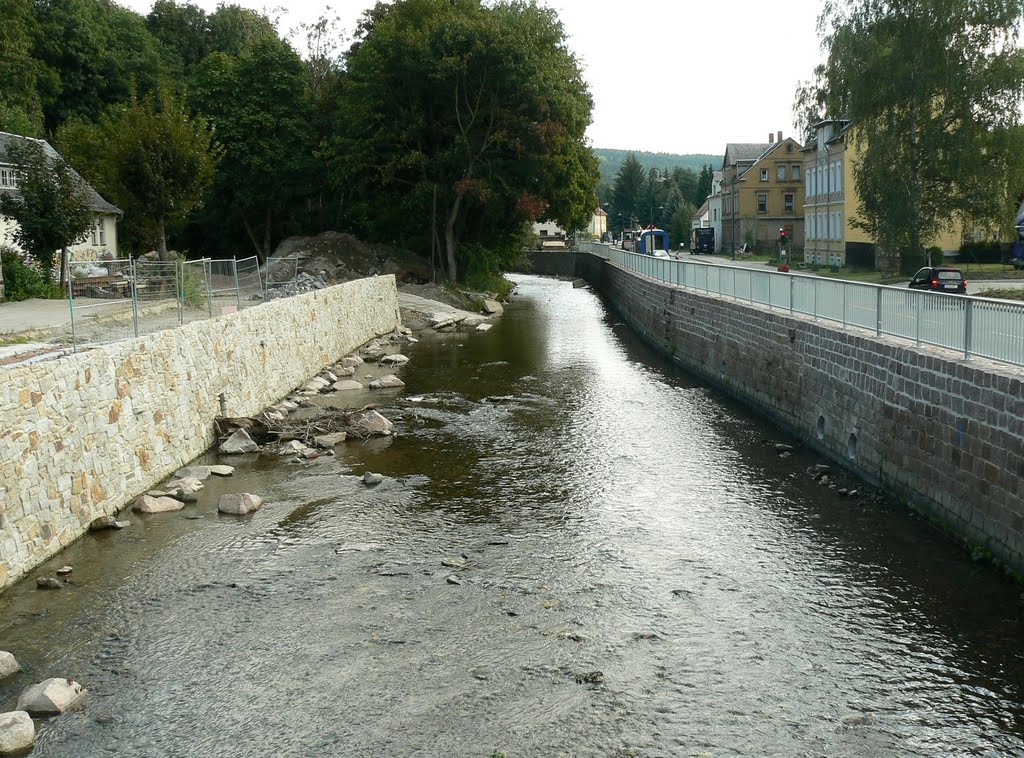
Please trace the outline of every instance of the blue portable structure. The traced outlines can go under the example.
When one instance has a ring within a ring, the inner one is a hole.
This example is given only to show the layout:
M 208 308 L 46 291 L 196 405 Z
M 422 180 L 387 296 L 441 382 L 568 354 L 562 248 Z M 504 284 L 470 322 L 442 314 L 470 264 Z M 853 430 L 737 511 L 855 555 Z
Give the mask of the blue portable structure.
M 648 227 L 640 232 L 637 244 L 634 251 L 642 254 L 653 255 L 658 251 L 663 251 L 667 254 L 670 249 L 670 241 L 668 233 L 656 227 Z

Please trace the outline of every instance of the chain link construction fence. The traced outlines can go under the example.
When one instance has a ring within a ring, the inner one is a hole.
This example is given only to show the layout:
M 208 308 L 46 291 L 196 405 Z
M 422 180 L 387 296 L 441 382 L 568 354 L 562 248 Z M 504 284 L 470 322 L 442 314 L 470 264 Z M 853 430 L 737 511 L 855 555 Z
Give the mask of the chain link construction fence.
M 267 295 L 267 279 L 257 257 L 243 259 L 168 261 L 155 261 L 126 259 L 97 261 L 71 261 L 68 266 L 69 302 L 71 317 L 70 340 L 74 349 L 113 342 L 233 312 L 265 302 Z M 288 266 L 294 280 L 298 272 L 297 262 Z

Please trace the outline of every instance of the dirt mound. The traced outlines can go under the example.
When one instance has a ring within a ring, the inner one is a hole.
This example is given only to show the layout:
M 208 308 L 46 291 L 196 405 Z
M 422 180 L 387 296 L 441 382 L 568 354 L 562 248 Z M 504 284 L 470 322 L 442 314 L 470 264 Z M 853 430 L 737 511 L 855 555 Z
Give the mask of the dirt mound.
M 328 284 L 377 275 L 395 274 L 397 282 L 423 284 L 431 281 L 430 262 L 411 251 L 380 244 L 367 244 L 350 234 L 328 231 L 312 237 L 291 237 L 283 240 L 267 262 L 270 282 L 283 282 L 294 278 L 300 272 L 322 277 Z

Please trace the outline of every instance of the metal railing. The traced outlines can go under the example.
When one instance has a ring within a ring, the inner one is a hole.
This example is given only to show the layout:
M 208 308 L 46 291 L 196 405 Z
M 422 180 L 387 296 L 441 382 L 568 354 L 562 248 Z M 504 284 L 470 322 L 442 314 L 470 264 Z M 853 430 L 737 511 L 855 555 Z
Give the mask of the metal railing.
M 174 261 L 169 262 L 127 259 L 104 261 L 70 261 L 68 267 L 68 284 L 72 346 L 76 351 L 80 346 L 110 343 L 177 326 L 196 320 L 236 311 L 265 301 L 265 279 L 257 257 L 242 259 Z
M 837 280 L 805 274 L 768 271 L 705 262 L 656 257 L 631 253 L 600 243 L 581 243 L 580 249 L 606 258 L 623 268 L 666 283 L 766 306 L 772 309 L 872 331 L 876 336 L 892 336 L 911 340 L 917 345 L 930 345 L 958 351 L 966 358 L 979 357 L 1024 366 L 1024 303 Z

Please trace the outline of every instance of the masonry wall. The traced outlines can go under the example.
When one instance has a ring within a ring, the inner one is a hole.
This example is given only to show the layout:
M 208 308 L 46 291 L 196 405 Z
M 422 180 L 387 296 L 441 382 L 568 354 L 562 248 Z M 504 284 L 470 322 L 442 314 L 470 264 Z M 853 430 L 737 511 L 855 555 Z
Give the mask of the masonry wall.
M 668 357 L 758 409 L 818 449 L 934 516 L 963 538 L 982 545 L 1017 570 L 1024 572 L 1024 374 L 1014 367 L 977 360 L 965 361 L 946 351 L 922 348 L 857 330 L 847 330 L 754 305 L 680 289 L 640 277 L 594 256 L 581 255 L 576 269 L 590 280 L 598 266 L 604 270 L 591 282 L 602 290 L 628 323 Z
M 0 588 L 8 585 L 82 535 L 95 517 L 111 514 L 214 444 L 213 419 L 221 413 L 219 396 L 224 394 L 227 416 L 251 416 L 276 401 L 323 368 L 375 336 L 392 331 L 400 322 L 394 276 L 359 280 L 151 335 L 51 361 L 0 369 Z

